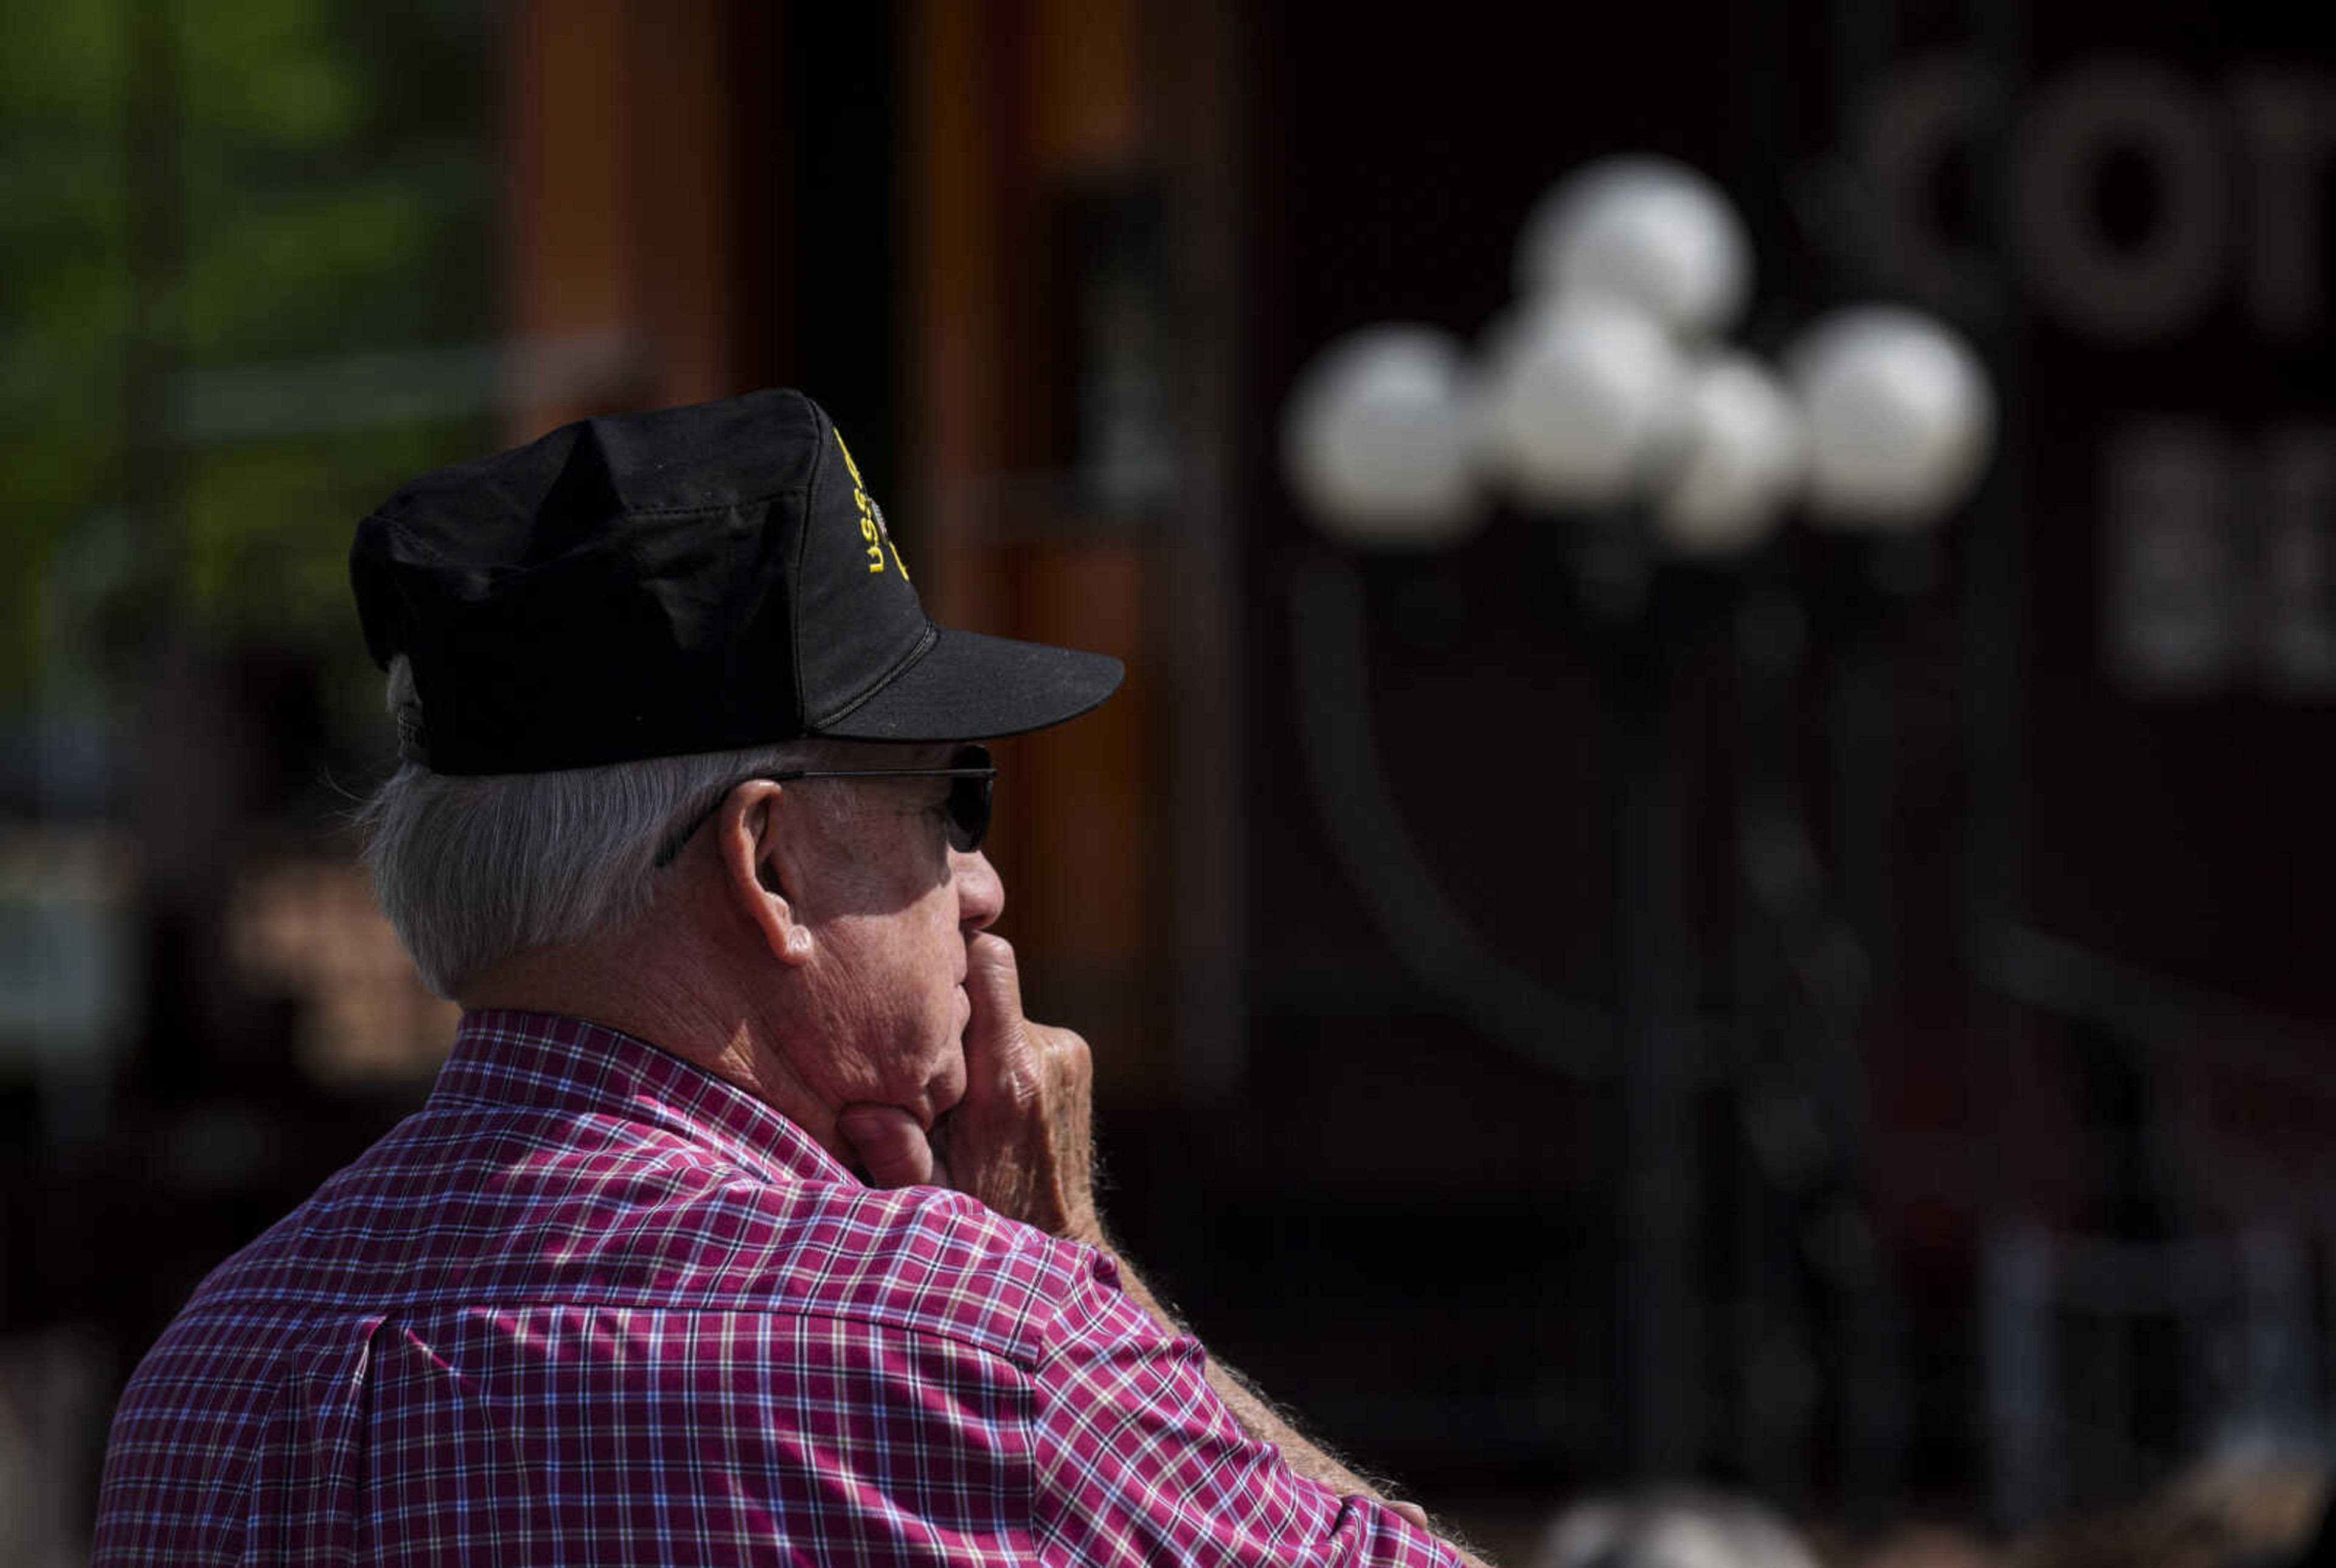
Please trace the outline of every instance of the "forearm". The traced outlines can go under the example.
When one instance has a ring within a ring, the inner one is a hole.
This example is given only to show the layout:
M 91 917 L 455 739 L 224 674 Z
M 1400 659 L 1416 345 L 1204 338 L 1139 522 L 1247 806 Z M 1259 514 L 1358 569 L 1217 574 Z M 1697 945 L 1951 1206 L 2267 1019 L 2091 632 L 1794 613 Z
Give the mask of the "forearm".
M 1345 1494 L 1385 1497 L 1381 1487 L 1355 1472 L 1319 1443 L 1298 1431 L 1263 1396 L 1222 1361 L 1212 1354 L 1205 1364 L 1208 1380 L 1243 1429 L 1253 1437 L 1278 1446 L 1293 1472 Z M 1121 1287 L 1170 1333 L 1188 1337 L 1192 1330 L 1164 1305 L 1116 1247 L 1108 1247 L 1117 1263 Z
M 1253 1438 L 1275 1446 L 1292 1472 L 1344 1495 L 1365 1495 L 1390 1505 L 1446 1540 L 1472 1568 L 1485 1568 L 1476 1555 L 1441 1527 L 1431 1524 L 1416 1505 L 1397 1502 L 1388 1495 L 1386 1485 L 1357 1472 L 1320 1443 L 1299 1431 L 1253 1386 L 1213 1354 L 1206 1359 L 1206 1378 L 1240 1426 Z M 1122 1289 L 1167 1331 L 1188 1336 L 1192 1331 L 1166 1307 L 1130 1263 L 1124 1252 L 1105 1242 L 1100 1242 L 1116 1261 Z

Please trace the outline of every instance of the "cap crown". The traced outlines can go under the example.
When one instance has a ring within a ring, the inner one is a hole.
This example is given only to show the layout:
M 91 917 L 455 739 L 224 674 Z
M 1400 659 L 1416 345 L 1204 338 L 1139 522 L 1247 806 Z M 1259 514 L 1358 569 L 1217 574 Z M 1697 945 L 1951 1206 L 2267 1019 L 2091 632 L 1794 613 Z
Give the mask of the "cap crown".
M 802 393 L 777 388 L 711 404 L 579 421 L 513 450 L 429 474 L 401 490 L 359 525 L 350 567 L 368 650 L 382 667 L 401 652 L 411 659 L 427 734 L 408 748 L 442 774 L 531 772 L 768 744 L 818 731 L 848 715 L 930 647 L 935 636 L 881 515 L 828 415 Z

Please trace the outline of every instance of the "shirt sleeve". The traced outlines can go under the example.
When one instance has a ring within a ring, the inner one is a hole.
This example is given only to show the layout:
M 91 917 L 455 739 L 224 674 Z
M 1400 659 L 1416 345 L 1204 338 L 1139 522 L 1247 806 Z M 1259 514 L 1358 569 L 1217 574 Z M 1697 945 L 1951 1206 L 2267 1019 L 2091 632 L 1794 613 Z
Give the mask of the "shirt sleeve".
M 1233 1564 L 1456 1565 L 1454 1549 L 1374 1499 L 1345 1496 L 1290 1471 L 1278 1448 L 1247 1435 L 1205 1380 L 1205 1351 L 1192 1337 L 1169 1335 L 1118 1287 L 1116 1264 L 1096 1254 L 1056 1313 L 1036 1374 L 1037 1540 L 1048 1563 L 1122 1564 L 1192 1562 Z

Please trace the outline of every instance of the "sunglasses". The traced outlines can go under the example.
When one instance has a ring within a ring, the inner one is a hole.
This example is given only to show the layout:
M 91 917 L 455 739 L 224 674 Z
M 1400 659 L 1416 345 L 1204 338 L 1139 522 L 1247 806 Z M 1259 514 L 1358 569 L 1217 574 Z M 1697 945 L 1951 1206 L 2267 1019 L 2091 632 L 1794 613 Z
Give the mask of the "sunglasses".
M 784 770 L 751 776 L 779 783 L 831 778 L 946 778 L 953 781 L 944 803 L 948 842 L 954 850 L 969 853 L 980 848 L 991 822 L 993 787 L 998 770 L 986 745 L 967 745 L 959 748 L 949 765 L 933 767 Z M 720 806 L 718 799 L 684 831 L 671 839 L 654 862 L 659 869 L 669 863 Z

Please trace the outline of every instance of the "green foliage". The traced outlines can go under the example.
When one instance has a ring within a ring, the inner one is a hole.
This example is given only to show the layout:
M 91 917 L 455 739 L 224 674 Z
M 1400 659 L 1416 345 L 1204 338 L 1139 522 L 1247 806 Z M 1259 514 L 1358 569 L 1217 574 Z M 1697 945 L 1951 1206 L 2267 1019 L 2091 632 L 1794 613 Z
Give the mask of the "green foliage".
M 0 541 L 0 696 L 33 684 L 50 619 L 103 608 L 49 603 L 59 550 L 107 518 L 131 533 L 133 557 L 170 566 L 159 592 L 224 637 L 312 638 L 321 652 L 357 657 L 344 568 L 354 521 L 407 476 L 492 443 L 487 416 L 351 428 L 346 419 L 308 421 L 296 403 L 280 409 L 280 427 L 171 449 L 206 424 L 132 415 L 183 401 L 190 374 L 253 372 L 297 388 L 303 370 L 385 349 L 479 343 L 494 332 L 489 7 L 322 0 L 0 0 L 0 462 L 9 477 Z M 141 140 L 137 116 L 168 116 Z M 132 165 L 138 146 L 167 161 Z
M 114 20 L 107 7 L 9 0 L 0 10 L 0 471 L 7 474 L 6 521 L 0 528 L 0 690 L 26 684 L 44 634 L 42 587 L 49 561 L 69 529 L 91 513 L 108 492 L 124 394 L 121 380 L 128 313 L 123 210 L 116 194 L 123 159 L 122 63 Z
M 238 443 L 209 449 L 190 474 L 185 503 L 186 567 L 181 590 L 205 620 L 257 627 L 274 638 L 310 642 L 327 654 L 364 658 L 347 579 L 347 550 L 357 521 L 415 473 L 472 453 L 472 446 L 454 443 L 443 425 L 414 424 Z

